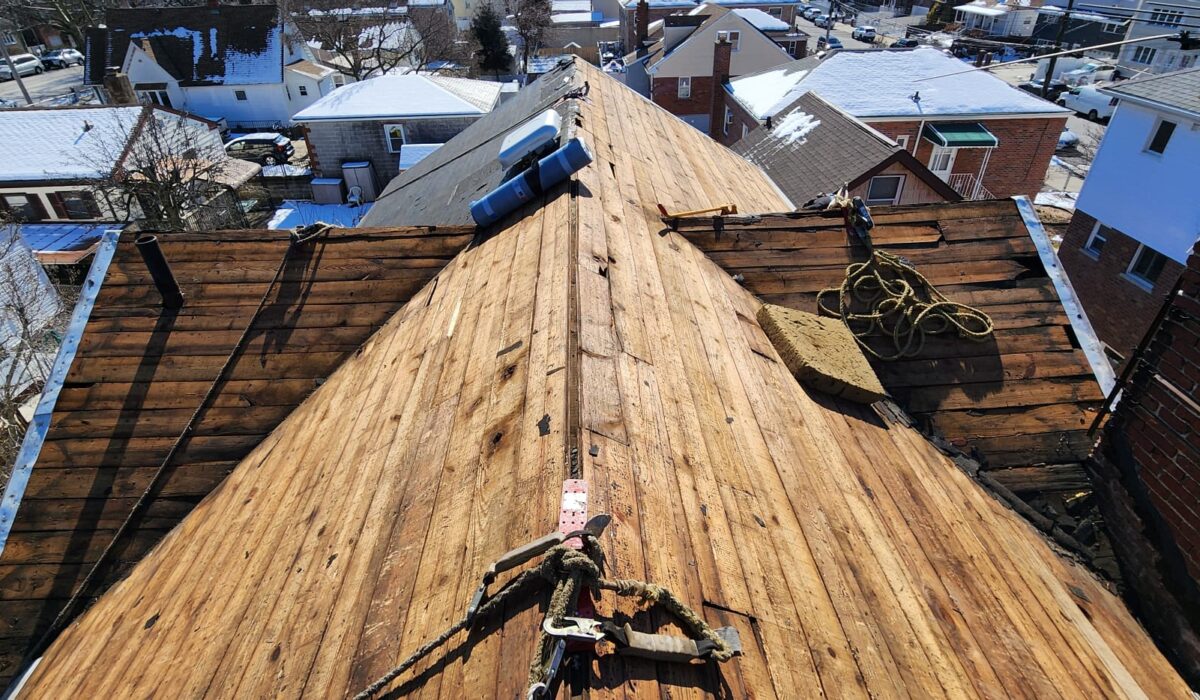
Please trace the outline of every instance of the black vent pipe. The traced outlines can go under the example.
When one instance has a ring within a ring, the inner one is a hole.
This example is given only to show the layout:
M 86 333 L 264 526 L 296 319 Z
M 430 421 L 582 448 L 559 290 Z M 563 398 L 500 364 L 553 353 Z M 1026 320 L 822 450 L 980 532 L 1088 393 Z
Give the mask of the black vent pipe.
M 162 298 L 162 305 L 168 309 L 178 309 L 182 307 L 184 302 L 183 295 L 166 259 L 163 254 L 156 236 L 147 234 L 138 237 L 135 243 L 145 263 Z

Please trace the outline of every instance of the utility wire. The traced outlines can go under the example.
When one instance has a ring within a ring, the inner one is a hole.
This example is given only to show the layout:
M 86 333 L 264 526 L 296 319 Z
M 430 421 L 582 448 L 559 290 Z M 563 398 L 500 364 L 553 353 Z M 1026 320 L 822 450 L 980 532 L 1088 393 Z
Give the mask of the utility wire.
M 1148 41 L 1177 37 L 1179 33 L 1171 33 L 1137 38 L 1066 50 L 1054 53 L 1000 63 L 987 66 L 975 67 L 963 70 L 914 80 L 913 82 L 920 82 L 973 72 L 990 70 L 995 67 L 1038 61 L 1048 58 L 1069 55 L 1097 49 L 1119 46 Z

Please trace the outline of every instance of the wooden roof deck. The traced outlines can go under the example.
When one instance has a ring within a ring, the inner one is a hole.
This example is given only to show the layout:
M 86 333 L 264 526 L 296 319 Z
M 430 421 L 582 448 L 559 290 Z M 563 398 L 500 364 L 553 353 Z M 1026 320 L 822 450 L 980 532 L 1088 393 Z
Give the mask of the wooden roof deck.
M 680 234 L 663 232 L 654 203 L 680 209 L 735 202 L 744 212 L 785 207 L 763 175 L 689 127 L 588 67 L 569 77 L 592 88 L 572 122 L 597 155 L 572 183 L 548 191 L 487 240 L 464 251 L 250 454 L 225 482 L 52 646 L 25 686 L 30 696 L 342 697 L 355 693 L 462 614 L 486 564 L 509 548 L 554 529 L 562 479 L 581 475 L 591 486 L 590 510 L 615 516 L 602 541 L 613 576 L 651 580 L 672 588 L 711 622 L 738 626 L 747 653 L 729 664 L 685 667 L 604 657 L 592 660 L 586 680 L 591 698 L 728 697 L 1185 697 L 1187 689 L 1121 603 L 1085 570 L 1058 556 L 1023 520 L 991 498 L 917 432 L 863 408 L 809 393 L 792 379 L 754 319 L 758 301 Z M 522 696 L 543 601 L 522 601 L 397 681 L 393 695 L 454 698 Z M 641 614 L 634 621 L 643 630 L 662 619 Z
M 1086 483 L 1081 469 L 1072 469 L 1073 479 L 1055 465 L 1079 465 L 1091 446 L 1086 432 L 1104 395 L 1014 201 L 1000 200 L 944 205 L 873 208 L 873 240 L 879 248 L 907 258 L 950 299 L 978 307 L 990 315 L 996 325 L 994 340 L 976 343 L 953 336 L 929 339 L 918 358 L 895 361 L 871 360 L 883 384 L 924 429 L 944 436 L 964 451 L 974 454 L 1016 492 L 1075 489 Z M 840 213 L 806 213 L 789 215 L 766 215 L 749 220 L 732 217 L 680 221 L 679 231 L 730 274 L 742 274 L 745 287 L 764 301 L 815 312 L 817 291 L 840 284 L 848 264 L 867 259 L 863 247 L 848 240 Z M 1050 465 L 1049 469 L 1028 469 L 1032 465 Z
M 50 623 L 133 506 L 216 375 L 266 291 L 288 245 L 287 232 L 259 230 L 198 234 L 160 234 L 161 245 L 187 300 L 177 315 L 164 311 L 131 235 L 123 233 L 55 408 L 47 436 L 0 558 L 0 676 L 10 677 L 29 646 Z M 293 253 L 243 352 L 133 531 L 118 551 L 121 562 L 136 562 L 228 474 L 232 468 L 470 240 L 474 231 L 455 229 L 436 231 L 422 229 L 336 230 Z

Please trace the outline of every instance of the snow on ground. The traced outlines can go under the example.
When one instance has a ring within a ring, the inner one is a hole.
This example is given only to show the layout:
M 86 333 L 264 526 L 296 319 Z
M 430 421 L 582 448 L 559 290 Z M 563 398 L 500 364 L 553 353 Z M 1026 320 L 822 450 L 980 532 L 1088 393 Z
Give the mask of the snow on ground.
M 268 223 L 268 229 L 290 229 L 300 226 L 306 226 L 317 223 L 327 223 L 342 227 L 355 227 L 373 206 L 370 202 L 357 207 L 346 204 L 318 204 L 310 201 L 294 200 L 285 200 L 281 207 L 277 209 Z
M 1035 198 L 1034 203 L 1040 205 L 1046 205 L 1073 211 L 1075 208 L 1075 203 L 1079 193 L 1060 191 L 1039 192 Z

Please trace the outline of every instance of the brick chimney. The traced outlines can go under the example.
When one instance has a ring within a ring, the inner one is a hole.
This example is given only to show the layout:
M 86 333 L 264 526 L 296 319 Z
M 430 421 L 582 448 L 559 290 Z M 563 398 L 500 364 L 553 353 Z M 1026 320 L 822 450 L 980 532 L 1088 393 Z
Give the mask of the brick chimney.
M 710 120 L 710 136 L 719 142 L 726 143 L 724 132 L 725 94 L 724 84 L 729 80 L 732 48 L 727 35 L 723 32 L 719 32 L 714 47 L 712 73 L 711 107 Z
M 636 45 L 633 50 L 641 49 L 648 37 L 649 27 L 649 6 L 647 0 L 639 0 L 636 6 L 635 15 L 635 35 Z
M 139 103 L 127 75 L 123 73 L 116 67 L 109 67 L 103 78 L 103 88 L 110 104 L 123 105 L 134 105 Z

